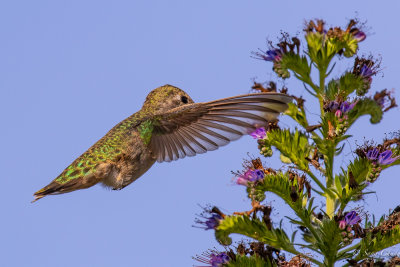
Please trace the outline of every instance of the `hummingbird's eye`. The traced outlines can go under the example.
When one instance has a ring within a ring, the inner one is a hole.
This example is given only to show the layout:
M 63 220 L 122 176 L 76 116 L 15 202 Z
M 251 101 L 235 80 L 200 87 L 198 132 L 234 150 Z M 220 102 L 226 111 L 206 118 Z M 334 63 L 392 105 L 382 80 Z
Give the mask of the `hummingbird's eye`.
M 188 102 L 188 98 L 185 96 L 181 96 L 181 101 L 185 104 L 189 103 Z

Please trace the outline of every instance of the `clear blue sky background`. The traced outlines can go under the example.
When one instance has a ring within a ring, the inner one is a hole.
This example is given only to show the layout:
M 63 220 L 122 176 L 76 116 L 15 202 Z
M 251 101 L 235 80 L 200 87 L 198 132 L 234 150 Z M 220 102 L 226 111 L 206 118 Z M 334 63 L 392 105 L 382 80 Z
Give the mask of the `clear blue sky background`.
M 149 91 L 168 82 L 187 91 L 195 101 L 206 101 L 249 92 L 252 77 L 258 77 L 259 81 L 274 79 L 270 65 L 250 58 L 250 51 L 265 47 L 266 36 L 275 41 L 281 29 L 292 33 L 301 32 L 304 19 L 323 18 L 330 24 L 344 25 L 356 13 L 371 26 L 367 40 L 361 44 L 361 51 L 381 54 L 383 58 L 384 76 L 374 79 L 374 89 L 399 88 L 399 1 L 306 1 L 59 1 L 49 0 L 23 1 L 15 0 L 0 2 L 0 67 L 1 173 L 0 266 L 169 266 L 191 266 L 195 263 L 190 257 L 216 245 L 211 231 L 206 232 L 192 227 L 195 215 L 201 211 L 197 204 L 213 203 L 228 213 L 249 208 L 244 188 L 232 185 L 230 171 L 241 169 L 241 163 L 247 152 L 257 156 L 256 142 L 248 136 L 217 151 L 171 163 L 157 164 L 132 185 L 119 192 L 109 191 L 100 186 L 59 196 L 51 196 L 31 205 L 32 194 L 57 176 L 66 166 L 106 133 L 112 126 L 139 109 Z M 386 172 L 371 188 L 378 193 L 369 197 L 370 202 L 360 203 L 367 210 L 379 215 L 400 203 L 398 191 L 400 180 L 397 167 Z M 352 131 L 358 138 L 381 138 L 386 133 L 400 128 L 399 109 L 386 113 L 384 122 L 377 126 L 370 126 L 366 117 Z M 272 217 L 276 223 L 288 210 L 282 203 L 269 196 L 268 201 L 276 207 Z M 291 92 L 307 96 L 301 84 L 288 82 Z M 266 160 L 277 167 L 281 166 L 278 160 Z

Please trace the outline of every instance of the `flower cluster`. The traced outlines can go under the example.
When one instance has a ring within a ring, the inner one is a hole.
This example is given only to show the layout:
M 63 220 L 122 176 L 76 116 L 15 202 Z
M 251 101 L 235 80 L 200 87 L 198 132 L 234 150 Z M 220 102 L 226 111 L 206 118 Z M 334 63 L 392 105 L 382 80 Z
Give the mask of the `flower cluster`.
M 338 135 L 342 134 L 347 130 L 348 126 L 348 114 L 354 107 L 357 103 L 357 101 L 351 102 L 345 101 L 341 102 L 337 101 L 330 101 L 326 106 L 325 110 L 334 113 L 337 120 L 335 131 L 335 134 Z
M 367 178 L 368 182 L 374 182 L 379 176 L 382 169 L 380 166 L 388 165 L 391 164 L 400 158 L 400 156 L 393 157 L 393 153 L 392 150 L 388 149 L 382 152 L 377 148 L 374 148 L 369 150 L 366 154 L 366 158 L 371 162 L 372 162 L 372 168 Z
M 345 216 L 343 220 L 339 221 L 339 227 L 342 231 L 341 234 L 343 238 L 343 242 L 346 243 L 347 243 L 351 242 L 354 237 L 354 235 L 352 232 L 352 226 L 358 224 L 361 220 L 360 216 L 354 211 L 349 211 Z
M 262 180 L 264 177 L 264 173 L 263 171 L 258 169 L 256 170 L 249 169 L 244 173 L 241 175 L 236 179 L 236 183 L 240 185 L 248 186 L 249 182 L 254 182 Z
M 371 86 L 372 81 L 372 77 L 378 73 L 379 71 L 380 65 L 380 61 L 376 60 L 375 61 L 372 57 L 366 58 L 362 58 L 356 57 L 353 68 L 352 73 L 356 76 L 361 78 L 363 82 L 362 87 L 357 89 L 357 94 L 361 96 L 361 95 L 365 95 L 367 93 Z
M 380 152 L 378 148 L 374 148 L 372 149 L 371 149 L 367 152 L 366 156 L 373 164 L 378 165 L 388 165 L 392 163 L 397 160 L 400 156 L 394 157 L 392 157 L 393 153 L 390 149 L 388 149 L 382 152 Z
M 277 44 L 277 47 L 273 47 L 271 43 L 270 44 L 271 48 L 269 50 L 265 51 L 260 50 L 259 52 L 253 52 L 254 57 L 266 61 L 273 62 L 273 69 L 276 74 L 280 77 L 284 79 L 290 77 L 290 74 L 287 68 L 282 67 L 281 62 L 285 54 L 292 53 L 299 53 L 300 47 L 300 40 L 296 37 L 291 38 L 290 42 L 288 34 L 283 34 L 282 41 Z
M 208 267 L 206 266 L 215 267 L 221 267 L 228 263 L 230 261 L 230 257 L 225 252 L 209 251 L 211 252 L 206 252 L 199 256 L 198 256 L 195 258 L 194 259 L 198 261 L 210 265 L 204 266 L 196 266 L 199 267 Z
M 357 101 L 350 103 L 352 102 L 344 101 L 343 102 L 337 101 L 331 101 L 325 104 L 325 111 L 327 111 L 335 113 L 335 116 L 339 118 L 340 117 L 341 117 L 353 109 L 357 102 Z
M 310 57 L 315 60 L 317 60 L 324 58 L 332 58 L 336 54 L 343 55 L 346 57 L 352 57 L 356 52 L 358 47 L 358 43 L 366 39 L 366 34 L 357 27 L 357 22 L 352 19 L 344 30 L 339 27 L 330 28 L 326 31 L 325 27 L 325 23 L 322 19 L 315 22 L 311 20 L 306 26 L 304 30 L 306 33 L 306 38 Z

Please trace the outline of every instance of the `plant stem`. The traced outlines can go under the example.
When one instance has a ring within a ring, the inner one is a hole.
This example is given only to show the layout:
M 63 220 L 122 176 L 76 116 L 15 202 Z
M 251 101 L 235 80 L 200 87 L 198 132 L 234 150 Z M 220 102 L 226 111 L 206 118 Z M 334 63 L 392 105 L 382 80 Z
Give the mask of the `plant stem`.
M 326 201 L 326 212 L 331 219 L 334 215 L 334 210 L 335 200 L 328 195 L 327 194 Z
M 321 118 L 324 117 L 324 109 L 323 107 L 324 105 L 323 100 L 324 102 L 323 96 L 325 88 L 326 68 L 327 67 L 323 67 L 319 68 L 319 91 L 318 96 L 320 107 Z M 332 153 L 328 153 L 331 155 L 326 155 L 325 160 L 325 166 L 330 166 L 330 168 L 326 167 L 326 186 L 329 190 L 333 182 L 333 173 L 332 175 L 333 169 L 332 170 L 333 164 L 333 160 L 334 154 Z M 326 194 L 326 212 L 330 218 L 332 218 L 334 214 L 335 197 L 330 194 Z M 327 164 L 327 161 L 331 161 L 330 164 Z

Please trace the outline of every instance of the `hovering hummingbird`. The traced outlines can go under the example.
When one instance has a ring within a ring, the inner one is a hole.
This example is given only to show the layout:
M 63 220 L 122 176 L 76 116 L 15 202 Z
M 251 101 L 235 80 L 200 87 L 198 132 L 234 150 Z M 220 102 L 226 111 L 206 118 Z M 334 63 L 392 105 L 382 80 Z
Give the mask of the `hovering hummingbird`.
M 287 109 L 287 103 L 291 101 L 291 97 L 287 95 L 278 93 L 259 93 L 242 95 L 203 103 L 195 103 L 186 92 L 169 84 L 155 89 L 148 94 L 141 110 L 135 113 L 112 128 L 108 133 L 68 166 L 63 172 L 48 185 L 34 193 L 35 201 L 48 195 L 62 194 L 76 190 L 88 188 L 100 182 L 106 186 L 116 190 L 120 190 L 133 182 L 146 172 L 155 162 L 167 162 L 213 150 L 254 131 L 256 128 L 267 126 L 268 122 L 276 119 L 279 114 Z

